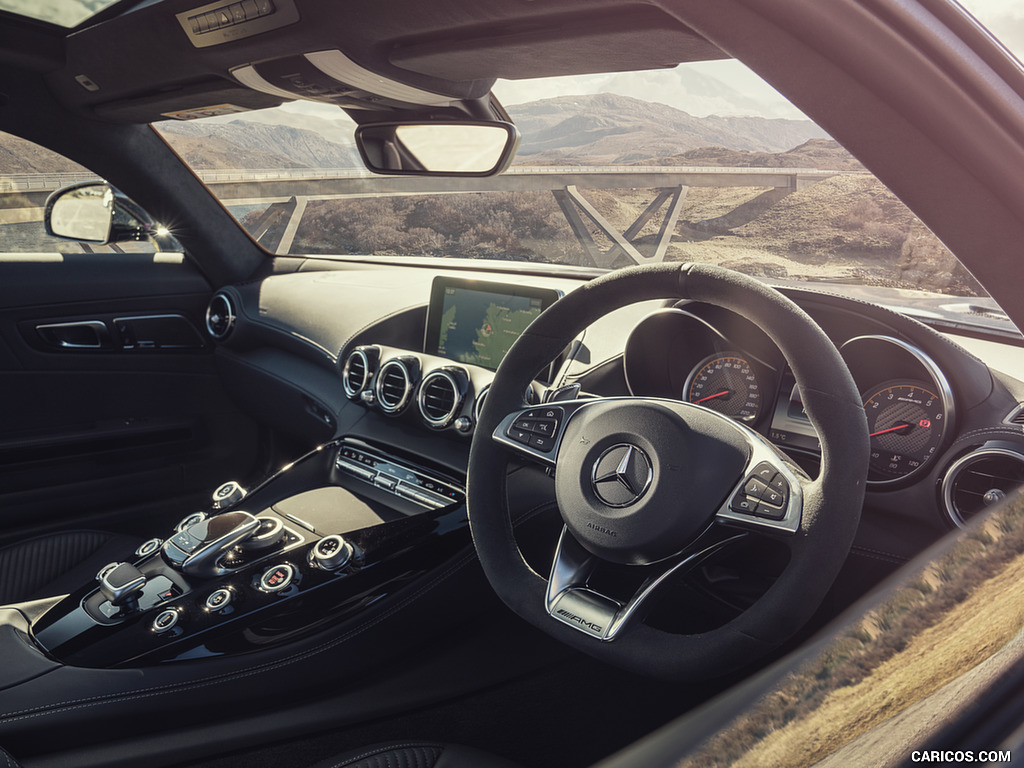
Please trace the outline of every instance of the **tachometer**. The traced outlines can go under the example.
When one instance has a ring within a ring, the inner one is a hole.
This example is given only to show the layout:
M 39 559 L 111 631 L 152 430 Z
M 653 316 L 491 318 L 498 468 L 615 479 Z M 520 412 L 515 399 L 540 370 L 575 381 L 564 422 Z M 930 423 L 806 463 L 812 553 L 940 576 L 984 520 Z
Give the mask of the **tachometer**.
M 894 380 L 878 386 L 864 396 L 864 405 L 868 422 L 871 450 L 869 479 L 884 480 L 903 477 L 917 470 L 930 460 L 942 441 L 946 417 L 943 401 L 924 384 L 911 380 Z
M 691 373 L 684 387 L 683 396 L 688 402 L 705 406 L 737 420 L 750 423 L 756 420 L 761 406 L 761 389 L 756 373 L 747 359 L 735 353 L 726 352 L 712 355 L 701 362 Z

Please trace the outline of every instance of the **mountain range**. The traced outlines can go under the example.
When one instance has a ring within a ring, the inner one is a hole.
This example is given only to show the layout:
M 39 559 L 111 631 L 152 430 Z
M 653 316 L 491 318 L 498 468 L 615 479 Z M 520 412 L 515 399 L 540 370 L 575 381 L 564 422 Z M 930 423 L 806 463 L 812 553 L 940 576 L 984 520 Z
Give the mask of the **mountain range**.
M 760 117 L 695 117 L 677 108 L 625 96 L 605 94 L 555 97 L 512 107 L 508 110 L 523 135 L 517 158 L 519 162 L 544 163 L 564 161 L 586 164 L 616 164 L 669 156 L 703 147 L 717 146 L 754 152 L 782 152 L 814 138 L 827 138 L 827 134 L 809 120 L 771 119 Z
M 319 131 L 282 123 L 271 123 L 236 119 L 225 123 L 162 123 L 159 128 L 167 140 L 191 167 L 199 169 L 234 168 L 262 169 L 275 168 L 348 168 L 362 166 L 353 143 L 344 144 L 328 139 Z M 311 123 L 316 124 L 318 118 L 310 118 Z

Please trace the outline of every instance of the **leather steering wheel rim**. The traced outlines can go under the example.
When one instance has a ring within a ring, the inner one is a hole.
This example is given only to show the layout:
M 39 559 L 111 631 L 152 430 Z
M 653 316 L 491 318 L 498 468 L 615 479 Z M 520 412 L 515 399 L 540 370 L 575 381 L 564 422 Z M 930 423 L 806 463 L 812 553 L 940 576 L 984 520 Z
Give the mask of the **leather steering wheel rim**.
M 619 270 L 591 281 L 567 295 L 538 317 L 512 346 L 496 372 L 476 428 L 468 468 L 467 506 L 474 542 L 486 576 L 501 599 L 521 617 L 574 648 L 637 673 L 669 679 L 702 679 L 737 669 L 768 653 L 803 626 L 820 604 L 846 558 L 858 526 L 868 468 L 869 444 L 866 418 L 858 389 L 834 344 L 805 312 L 777 291 L 745 275 L 709 265 L 659 264 Z M 677 635 L 639 623 L 610 643 L 596 640 L 550 617 L 544 606 L 548 580 L 528 566 L 516 543 L 506 501 L 505 481 L 510 452 L 491 437 L 506 414 L 522 409 L 522 392 L 535 373 L 550 363 L 587 326 L 608 312 L 640 301 L 671 298 L 712 303 L 741 314 L 760 326 L 780 348 L 796 379 L 808 417 L 821 438 L 821 472 L 816 480 L 803 483 L 803 510 L 798 530 L 784 539 L 791 557 L 778 579 L 751 607 L 720 627 L 699 634 Z

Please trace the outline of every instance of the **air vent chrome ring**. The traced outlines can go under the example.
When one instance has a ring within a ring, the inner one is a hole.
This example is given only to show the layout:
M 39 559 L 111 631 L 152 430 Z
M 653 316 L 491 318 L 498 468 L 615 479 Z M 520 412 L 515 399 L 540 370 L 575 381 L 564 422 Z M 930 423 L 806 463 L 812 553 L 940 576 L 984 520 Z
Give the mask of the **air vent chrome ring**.
M 984 447 L 964 455 L 950 466 L 942 480 L 941 489 L 945 512 L 956 526 L 964 527 L 970 519 L 991 504 L 996 503 L 1024 483 L 1024 453 L 1007 448 Z M 1015 469 L 1016 476 L 1008 475 L 1006 470 L 1015 471 L 1004 464 L 996 467 L 986 466 L 984 472 L 977 465 L 989 462 L 995 463 L 1006 462 L 1015 462 L 1020 466 Z M 972 479 L 974 488 L 965 487 L 968 473 L 974 468 Z
M 352 351 L 346 360 L 342 373 L 342 381 L 345 394 L 351 399 L 357 398 L 367 387 L 372 377 L 371 362 L 369 357 L 363 349 L 358 348 Z
M 207 307 L 205 318 L 206 329 L 211 337 L 218 341 L 223 341 L 232 333 L 236 320 L 236 315 L 232 300 L 225 292 L 217 292 L 211 299 Z
M 426 423 L 435 428 L 442 428 L 450 424 L 461 407 L 463 399 L 463 389 L 453 373 L 447 370 L 436 370 L 424 377 L 419 390 L 418 403 L 420 413 Z
M 391 359 L 384 363 L 379 370 L 374 383 L 374 387 L 377 403 L 381 410 L 390 415 L 395 415 L 402 411 L 410 400 L 414 386 L 412 375 L 406 363 L 400 359 Z

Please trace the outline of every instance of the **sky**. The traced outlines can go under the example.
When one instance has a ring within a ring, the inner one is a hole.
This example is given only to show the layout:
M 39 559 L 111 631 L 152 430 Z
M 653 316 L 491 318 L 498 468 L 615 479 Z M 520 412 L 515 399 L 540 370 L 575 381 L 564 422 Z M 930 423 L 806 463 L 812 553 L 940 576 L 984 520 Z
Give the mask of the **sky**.
M 960 4 L 985 26 L 1019 59 L 1024 60 L 1024 3 L 1019 0 L 960 0 Z

